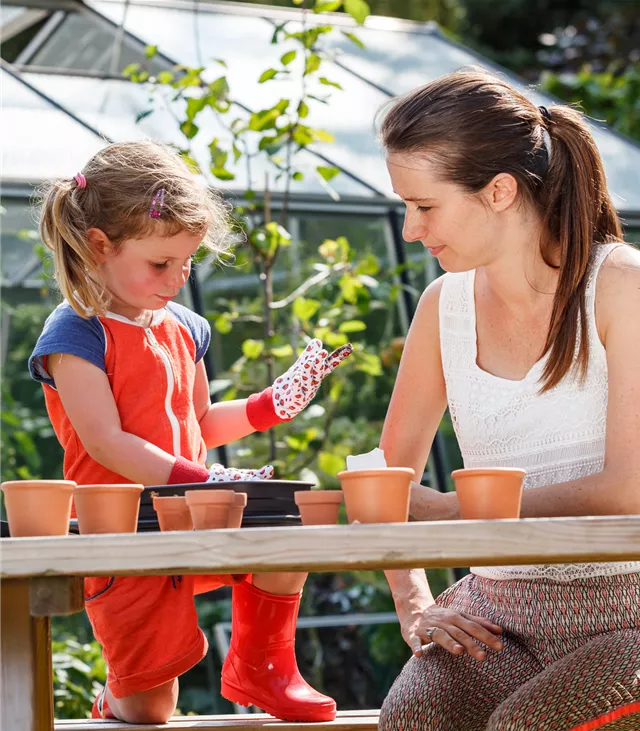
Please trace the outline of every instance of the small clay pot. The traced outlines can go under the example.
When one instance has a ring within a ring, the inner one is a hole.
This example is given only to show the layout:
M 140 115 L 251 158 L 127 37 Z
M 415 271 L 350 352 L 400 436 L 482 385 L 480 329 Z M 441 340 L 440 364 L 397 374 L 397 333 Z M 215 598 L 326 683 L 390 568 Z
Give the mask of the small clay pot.
M 349 523 L 356 521 L 363 523 L 407 522 L 408 518 L 411 481 L 415 478 L 415 471 L 409 468 L 394 467 L 388 468 L 361 470 L 344 470 L 337 475 L 341 483 Z
M 247 499 L 248 501 L 247 493 L 241 492 L 234 492 L 234 497 L 229 509 L 227 527 L 230 528 L 241 528 L 244 510 L 247 505 Z
M 3 482 L 1 488 L 4 494 L 10 533 L 12 537 L 68 535 L 73 495 L 76 486 L 76 482 L 61 480 L 24 480 Z
M 523 469 L 492 468 L 482 469 L 458 469 L 452 473 L 459 504 L 460 514 L 461 519 L 496 519 L 519 518 L 524 477 L 526 473 Z
M 234 499 L 235 491 L 223 489 L 212 489 L 210 490 L 189 490 L 185 492 L 185 497 L 190 510 L 195 530 L 227 528 L 230 508 Z
M 343 493 L 339 490 L 309 490 L 305 491 L 295 491 L 294 496 L 296 504 L 299 508 L 303 525 L 334 525 L 337 523 L 340 506 L 343 501 Z
M 153 496 L 153 506 L 158 518 L 159 525 L 161 531 L 186 531 L 193 530 L 193 523 L 189 507 L 184 496 L 165 496 L 165 497 Z
M 143 486 L 136 484 L 107 484 L 105 485 L 82 485 L 77 487 L 74 496 L 74 502 L 78 519 L 79 533 L 84 534 L 127 533 L 136 533 L 140 500 Z

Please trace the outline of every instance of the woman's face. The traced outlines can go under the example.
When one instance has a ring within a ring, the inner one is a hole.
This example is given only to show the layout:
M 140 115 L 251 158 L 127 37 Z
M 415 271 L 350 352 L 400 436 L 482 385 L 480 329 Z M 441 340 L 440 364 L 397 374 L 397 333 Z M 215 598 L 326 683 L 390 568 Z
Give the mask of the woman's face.
M 489 264 L 499 255 L 504 234 L 504 223 L 499 215 L 504 206 L 494 207 L 493 191 L 484 190 L 473 196 L 455 184 L 439 179 L 435 169 L 425 156 L 414 154 L 388 153 L 387 164 L 394 190 L 406 204 L 406 209 L 403 233 L 406 242 L 420 241 L 427 250 L 438 259 L 440 265 L 445 271 L 454 272 L 468 271 Z

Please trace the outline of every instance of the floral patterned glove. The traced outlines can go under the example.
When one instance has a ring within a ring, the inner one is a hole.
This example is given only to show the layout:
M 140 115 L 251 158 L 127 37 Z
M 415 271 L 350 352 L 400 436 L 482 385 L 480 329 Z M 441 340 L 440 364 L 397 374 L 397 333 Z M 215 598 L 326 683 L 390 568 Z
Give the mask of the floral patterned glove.
M 304 410 L 316 394 L 323 379 L 328 375 L 346 358 L 353 352 L 352 344 L 347 344 L 328 354 L 319 339 L 313 339 L 298 359 L 287 372 L 278 378 L 271 387 L 260 393 L 250 396 L 247 403 L 247 416 L 250 423 L 257 431 L 263 431 L 275 425 L 291 419 Z
M 272 479 L 274 472 L 274 468 L 270 465 L 265 466 L 258 470 L 246 469 L 226 468 L 220 464 L 213 464 L 209 470 L 209 476 L 206 482 L 254 481 Z

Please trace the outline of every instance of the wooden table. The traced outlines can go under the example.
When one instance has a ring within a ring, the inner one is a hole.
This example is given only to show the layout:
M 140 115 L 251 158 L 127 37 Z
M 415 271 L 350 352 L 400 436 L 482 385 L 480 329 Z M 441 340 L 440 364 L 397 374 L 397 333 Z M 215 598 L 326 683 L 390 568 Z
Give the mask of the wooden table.
M 0 665 L 2 684 L 0 731 L 53 731 L 53 711 L 50 616 L 80 611 L 83 606 L 82 576 L 90 576 L 288 571 L 341 571 L 379 569 L 463 567 L 473 565 L 491 565 L 640 560 L 640 516 L 533 519 L 498 521 L 459 521 L 319 527 L 300 527 L 38 538 L 4 539 L 0 542 L 1 573 L 1 646 Z

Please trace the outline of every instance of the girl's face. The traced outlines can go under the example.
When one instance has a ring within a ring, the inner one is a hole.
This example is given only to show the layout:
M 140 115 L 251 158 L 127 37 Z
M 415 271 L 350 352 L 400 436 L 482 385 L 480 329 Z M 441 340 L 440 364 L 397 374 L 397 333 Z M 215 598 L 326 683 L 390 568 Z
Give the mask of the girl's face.
M 202 236 L 183 231 L 171 237 L 158 235 L 124 241 L 116 252 L 102 232 L 93 228 L 89 238 L 103 238 L 97 247 L 94 239 L 94 247 L 101 252 L 98 256 L 100 277 L 111 295 L 111 310 L 130 318 L 138 316 L 147 311 L 161 309 L 177 295 L 188 279 L 191 267 L 191 259 L 201 243 Z
M 456 185 L 439 178 L 431 164 L 425 158 L 415 154 L 388 153 L 387 164 L 394 190 L 406 202 L 406 209 L 403 234 L 406 241 L 420 241 L 427 250 L 438 259 L 440 265 L 445 271 L 456 272 L 466 271 L 487 265 L 499 255 L 504 234 L 504 223 L 500 215 L 514 200 L 505 196 L 509 191 L 497 189 L 503 184 L 510 186 L 511 182 L 497 178 L 478 194 L 472 195 Z

